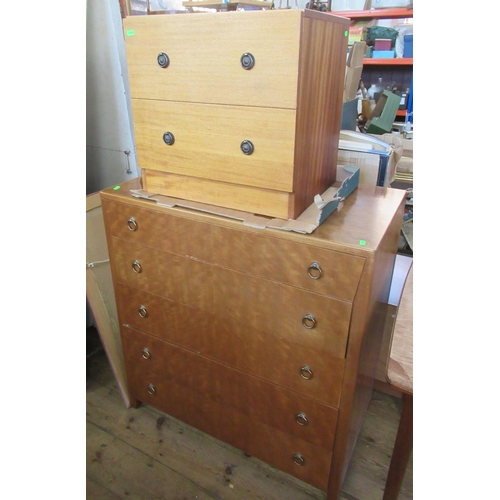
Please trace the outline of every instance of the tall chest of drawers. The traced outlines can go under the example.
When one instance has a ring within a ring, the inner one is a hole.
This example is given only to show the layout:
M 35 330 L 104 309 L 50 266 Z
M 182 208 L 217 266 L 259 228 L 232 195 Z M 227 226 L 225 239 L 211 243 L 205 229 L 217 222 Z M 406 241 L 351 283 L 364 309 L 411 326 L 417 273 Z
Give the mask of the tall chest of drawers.
M 371 393 L 385 312 L 403 212 L 404 191 L 362 185 L 311 235 L 245 227 L 242 222 L 182 209 L 161 207 L 150 201 L 132 197 L 129 190 L 139 188 L 139 179 L 122 184 L 119 190 L 108 189 L 101 192 L 102 203 L 130 395 L 134 406 L 146 403 L 325 491 L 329 500 L 337 498 Z
M 296 219 L 313 201 L 315 195 L 322 193 L 335 182 L 346 60 L 348 19 L 312 10 L 284 9 L 278 10 L 227 12 L 180 15 L 130 16 L 123 22 L 138 164 L 141 169 L 144 187 L 147 191 L 273 217 Z

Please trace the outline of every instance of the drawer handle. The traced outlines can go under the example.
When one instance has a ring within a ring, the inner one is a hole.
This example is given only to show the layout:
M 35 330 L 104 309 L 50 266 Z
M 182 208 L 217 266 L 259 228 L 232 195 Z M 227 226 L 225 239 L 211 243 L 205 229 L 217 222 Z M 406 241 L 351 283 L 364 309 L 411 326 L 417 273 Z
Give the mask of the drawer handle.
M 305 365 L 300 368 L 300 375 L 303 379 L 308 380 L 312 378 L 313 377 L 313 373 L 311 369 L 310 369 L 308 365 Z
M 299 425 L 304 426 L 308 424 L 308 420 L 305 414 L 306 413 L 301 412 L 297 414 L 295 418 L 296 421 Z
M 139 261 L 137 260 L 135 260 L 132 265 L 132 268 L 134 272 L 139 274 L 140 273 L 142 272 L 142 267 Z
M 147 308 L 146 310 L 145 306 L 141 305 L 138 310 L 138 313 L 141 318 L 146 318 L 148 315 Z
M 299 453 L 296 453 L 293 458 L 293 460 L 296 465 L 303 466 L 305 465 L 305 460 L 303 456 Z
M 127 225 L 130 231 L 135 231 L 138 229 L 138 225 L 137 222 L 134 217 L 130 217 L 128 221 L 127 220 Z
M 320 266 L 318 262 L 312 262 L 308 269 L 308 276 L 312 279 L 319 279 L 322 275 L 322 271 Z
M 302 325 L 307 329 L 314 329 L 316 326 L 316 321 L 314 317 L 314 315 L 309 313 L 302 318 Z
M 241 57 L 240 61 L 242 66 L 245 70 L 249 70 L 253 68 L 255 64 L 255 60 L 254 56 L 250 53 L 244 53 Z
M 151 354 L 148 348 L 144 348 L 142 352 L 142 357 L 147 360 L 149 360 L 151 358 Z
M 175 139 L 174 135 L 170 132 L 169 133 L 168 131 L 163 134 L 163 140 L 165 143 L 166 144 L 170 146 L 174 144 L 175 140 Z
M 148 393 L 152 395 L 154 395 L 156 394 L 156 390 L 153 384 L 149 384 L 147 388 Z
M 163 68 L 167 68 L 169 64 L 169 59 L 168 55 L 162 52 L 158 54 L 157 59 L 158 65 Z
M 254 146 L 252 142 L 248 140 L 244 140 L 243 142 L 242 140 L 240 147 L 242 151 L 245 155 L 251 155 L 254 151 Z

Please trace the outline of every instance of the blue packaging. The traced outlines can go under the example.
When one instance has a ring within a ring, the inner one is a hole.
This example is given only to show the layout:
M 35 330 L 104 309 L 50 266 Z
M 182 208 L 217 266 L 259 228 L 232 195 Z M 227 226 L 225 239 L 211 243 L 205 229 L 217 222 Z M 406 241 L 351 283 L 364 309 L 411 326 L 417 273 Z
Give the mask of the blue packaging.
M 394 58 L 395 56 L 395 51 L 393 50 L 385 50 L 387 51 L 379 50 L 373 50 L 372 54 L 372 58 Z
M 404 44 L 403 57 L 408 58 L 413 58 L 413 34 L 409 35 L 405 35 L 404 38 Z

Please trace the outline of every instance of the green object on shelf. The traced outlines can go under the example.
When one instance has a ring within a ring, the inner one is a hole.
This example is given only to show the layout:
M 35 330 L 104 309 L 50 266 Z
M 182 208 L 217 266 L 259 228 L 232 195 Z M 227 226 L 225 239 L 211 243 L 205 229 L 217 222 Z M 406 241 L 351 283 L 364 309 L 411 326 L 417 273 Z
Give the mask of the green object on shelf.
M 377 103 L 372 113 L 370 118 L 366 124 L 366 131 L 370 134 L 381 134 L 390 133 L 398 110 L 401 99 L 402 98 L 386 90 L 384 90 Z

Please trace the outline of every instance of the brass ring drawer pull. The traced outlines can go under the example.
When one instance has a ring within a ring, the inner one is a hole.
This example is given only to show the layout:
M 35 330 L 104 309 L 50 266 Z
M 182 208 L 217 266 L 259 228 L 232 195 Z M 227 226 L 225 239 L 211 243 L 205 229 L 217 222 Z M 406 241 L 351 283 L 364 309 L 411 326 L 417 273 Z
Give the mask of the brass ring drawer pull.
M 147 360 L 149 360 L 151 358 L 151 354 L 148 348 L 144 348 L 142 352 L 142 357 Z
M 322 275 L 322 271 L 320 266 L 318 262 L 312 262 L 309 267 L 308 270 L 308 276 L 312 279 L 319 279 Z
M 312 378 L 313 377 L 313 373 L 309 366 L 307 365 L 305 365 L 300 368 L 300 375 L 303 379 L 308 380 Z
M 305 465 L 305 460 L 303 456 L 299 453 L 296 453 L 293 458 L 293 460 L 296 465 L 303 466 Z
M 302 318 L 302 325 L 307 329 L 314 329 L 316 326 L 316 321 L 314 315 L 309 313 Z
M 149 384 L 147 388 L 149 394 L 154 395 L 156 394 L 156 390 L 153 384 Z
M 142 272 L 142 267 L 139 261 L 137 260 L 135 260 L 132 265 L 132 268 L 134 272 L 139 274 L 140 273 Z
M 296 421 L 299 425 L 304 426 L 308 424 L 308 420 L 305 413 L 301 412 L 297 414 L 295 418 Z
M 147 308 L 146 310 L 145 306 L 141 305 L 138 310 L 138 313 L 141 318 L 146 318 L 148 315 Z
M 138 225 L 137 222 L 134 217 L 130 217 L 128 221 L 127 220 L 127 225 L 130 231 L 135 231 L 138 229 Z

